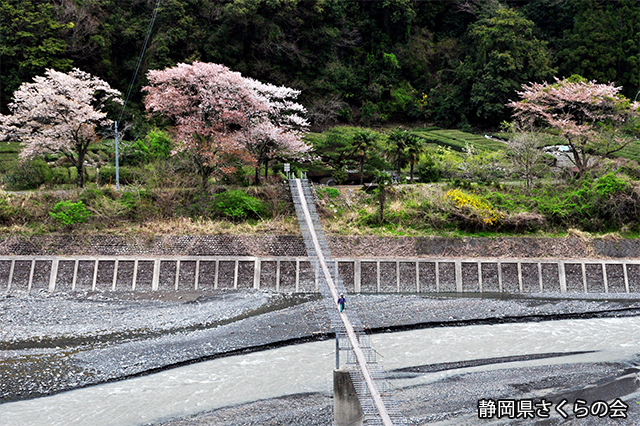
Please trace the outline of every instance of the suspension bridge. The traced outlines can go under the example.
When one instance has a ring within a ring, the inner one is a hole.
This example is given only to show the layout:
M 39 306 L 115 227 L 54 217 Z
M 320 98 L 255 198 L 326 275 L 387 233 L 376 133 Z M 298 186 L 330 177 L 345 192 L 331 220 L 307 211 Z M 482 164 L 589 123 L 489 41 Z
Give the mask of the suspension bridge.
M 346 294 L 346 289 L 336 268 L 328 268 L 334 263 L 315 208 L 314 197 L 306 179 L 291 179 L 289 183 L 298 219 L 308 255 L 310 260 L 334 330 L 336 334 L 338 353 L 346 354 L 346 365 L 361 406 L 365 424 L 378 426 L 408 425 L 408 421 L 399 410 L 396 401 L 390 394 L 390 385 L 383 370 L 377 362 L 375 351 L 355 310 L 346 309 L 340 313 L 336 302 L 340 294 Z

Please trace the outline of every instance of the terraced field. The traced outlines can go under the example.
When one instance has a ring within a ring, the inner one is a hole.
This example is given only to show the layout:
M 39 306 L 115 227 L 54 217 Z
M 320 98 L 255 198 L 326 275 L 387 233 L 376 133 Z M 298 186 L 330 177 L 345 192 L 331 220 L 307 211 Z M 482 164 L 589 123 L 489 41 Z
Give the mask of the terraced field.
M 18 155 L 20 150 L 20 146 L 18 142 L 4 142 L 0 144 L 0 173 L 5 172 L 10 169 L 13 164 L 18 161 Z
M 628 145 L 616 154 L 617 156 L 630 159 L 635 161 L 640 162 L 640 141 L 636 140 Z
M 462 152 L 467 143 L 472 144 L 476 150 L 485 152 L 501 150 L 505 148 L 505 144 L 499 141 L 486 138 L 484 136 L 469 133 L 458 130 L 448 130 L 416 129 L 411 132 L 424 139 L 426 143 L 449 147 L 456 151 Z
M 505 144 L 499 141 L 488 139 L 482 136 L 464 132 L 457 130 L 443 130 L 417 129 L 411 132 L 423 138 L 427 143 L 444 146 L 448 146 L 457 151 L 462 152 L 465 147 L 465 142 L 471 143 L 479 151 L 496 151 L 505 149 Z M 615 157 L 626 158 L 640 163 L 640 140 L 635 140 L 618 152 L 612 155 Z M 567 142 L 558 137 L 550 137 L 544 144 L 545 146 L 554 145 L 563 145 Z M 506 137 L 506 134 L 498 134 L 499 136 Z

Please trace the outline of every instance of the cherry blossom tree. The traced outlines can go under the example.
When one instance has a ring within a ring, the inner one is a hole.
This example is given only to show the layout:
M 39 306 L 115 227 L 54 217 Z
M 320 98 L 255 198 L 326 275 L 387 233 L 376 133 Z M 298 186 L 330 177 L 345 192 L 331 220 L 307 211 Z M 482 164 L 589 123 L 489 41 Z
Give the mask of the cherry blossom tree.
M 37 76 L 32 83 L 23 83 L 14 94 L 14 100 L 9 106 L 12 115 L 0 115 L 0 140 L 15 140 L 22 144 L 21 159 L 29 159 L 49 153 L 60 153 L 78 168 L 77 186 L 82 187 L 84 183 L 84 169 L 86 154 L 90 144 L 100 139 L 97 130 L 111 125 L 112 121 L 107 118 L 107 113 L 102 110 L 108 101 L 122 104 L 119 91 L 112 88 L 104 81 L 78 69 L 74 69 L 67 74 L 50 69 L 42 76 Z
M 243 141 L 248 150 L 257 161 L 255 177 L 256 185 L 260 182 L 259 168 L 262 163 L 265 167 L 265 177 L 267 176 L 269 162 L 275 158 L 292 159 L 304 159 L 309 152 L 311 148 L 301 137 L 308 129 L 309 123 L 303 116 L 306 112 L 305 108 L 295 101 L 300 92 L 291 88 L 264 83 L 251 79 L 247 79 L 248 84 L 267 102 L 268 107 L 267 111 L 260 111 L 252 120 L 252 124 L 244 135 Z
M 273 152 L 301 152 L 308 149 L 301 139 L 301 133 L 306 127 L 306 121 L 300 115 L 305 109 L 292 101 L 298 92 L 288 88 L 269 85 L 244 77 L 222 65 L 207 63 L 195 62 L 191 64 L 183 64 L 161 71 L 150 71 L 148 75 L 149 85 L 142 89 L 148 93 L 145 100 L 147 110 L 164 115 L 172 120 L 178 144 L 174 153 L 187 152 L 192 156 L 203 179 L 202 184 L 205 188 L 211 175 L 219 176 L 231 173 L 240 165 L 259 165 L 260 161 L 272 158 Z
M 506 104 L 514 109 L 514 117 L 525 125 L 540 125 L 554 129 L 567 143 L 571 152 L 571 160 L 577 168 L 579 177 L 583 176 L 586 171 L 595 166 L 597 157 L 605 157 L 623 149 L 632 139 L 623 136 L 621 129 L 636 119 L 640 110 L 640 104 L 629 100 L 620 94 L 621 87 L 615 87 L 612 83 L 600 84 L 577 76 L 573 76 L 553 83 L 532 83 L 523 86 L 523 91 L 518 93 L 522 100 Z
M 172 154 L 186 152 L 191 156 L 198 172 L 202 177 L 202 186 L 206 189 L 210 175 L 222 175 L 232 173 L 238 165 L 255 163 L 254 159 L 248 154 L 237 138 L 238 133 L 249 126 L 251 116 L 266 107 L 260 98 L 247 86 L 243 77 L 238 73 L 232 72 L 226 67 L 216 64 L 195 62 L 191 65 L 187 64 L 179 64 L 175 67 L 164 70 L 153 70 L 148 72 L 149 85 L 142 89 L 146 92 L 145 103 L 147 110 L 166 116 L 173 121 L 175 136 L 178 142 Z

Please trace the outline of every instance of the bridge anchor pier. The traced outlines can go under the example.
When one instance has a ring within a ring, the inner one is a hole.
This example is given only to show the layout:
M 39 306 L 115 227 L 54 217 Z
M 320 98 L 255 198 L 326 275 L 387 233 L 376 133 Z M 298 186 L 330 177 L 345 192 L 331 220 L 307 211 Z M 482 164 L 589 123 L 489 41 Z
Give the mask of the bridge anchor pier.
M 333 371 L 334 403 L 334 426 L 363 426 L 364 417 L 360 402 L 349 373 L 347 369 L 336 369 Z

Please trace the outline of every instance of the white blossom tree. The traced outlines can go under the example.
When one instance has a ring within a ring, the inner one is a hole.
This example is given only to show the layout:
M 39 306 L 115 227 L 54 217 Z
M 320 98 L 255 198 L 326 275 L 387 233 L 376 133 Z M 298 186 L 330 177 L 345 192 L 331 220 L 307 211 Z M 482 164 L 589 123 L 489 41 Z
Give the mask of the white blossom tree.
M 14 94 L 14 100 L 9 106 L 12 115 L 0 115 L 0 139 L 19 141 L 22 146 L 19 158 L 28 159 L 51 153 L 59 153 L 71 161 L 78 169 L 77 186 L 82 187 L 84 183 L 84 168 L 86 154 L 90 144 L 100 139 L 96 130 L 112 125 L 103 109 L 109 101 L 122 104 L 119 91 L 112 88 L 104 81 L 78 69 L 74 69 L 68 73 L 63 73 L 48 68 L 44 76 L 37 76 L 32 83 L 23 83 Z
M 266 110 L 261 110 L 256 116 L 252 117 L 250 126 L 242 139 L 244 144 L 257 161 L 255 177 L 255 182 L 260 183 L 259 169 L 262 163 L 265 167 L 265 177 L 268 172 L 269 162 L 277 157 L 289 159 L 302 159 L 308 154 L 311 148 L 301 137 L 308 129 L 309 123 L 303 116 L 306 112 L 305 107 L 294 101 L 301 92 L 294 89 L 282 86 L 276 86 L 247 78 L 247 83 L 263 100 L 267 106 Z
M 536 173 L 541 167 L 541 160 L 544 154 L 541 148 L 545 140 L 544 136 L 536 129 L 532 127 L 524 128 L 515 123 L 506 124 L 506 129 L 509 133 L 509 138 L 506 143 L 508 147 L 507 156 L 512 162 L 516 170 L 525 180 L 526 188 L 527 192 L 530 191 Z

